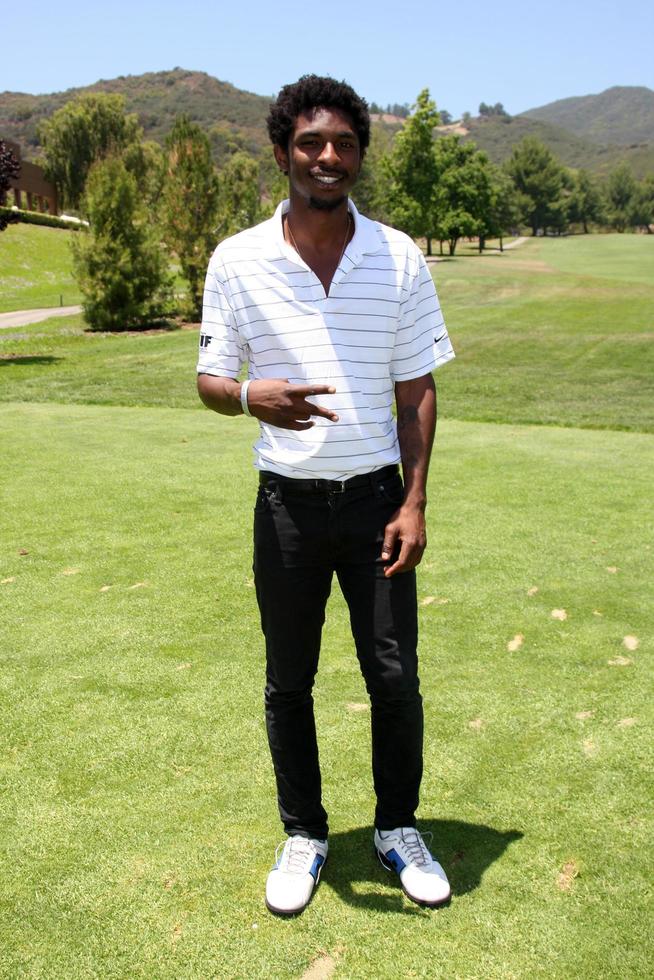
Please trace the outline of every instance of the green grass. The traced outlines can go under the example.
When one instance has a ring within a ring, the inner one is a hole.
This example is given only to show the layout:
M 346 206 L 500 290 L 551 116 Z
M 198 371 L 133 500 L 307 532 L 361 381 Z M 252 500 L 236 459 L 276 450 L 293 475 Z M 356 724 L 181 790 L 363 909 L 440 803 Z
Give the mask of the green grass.
M 421 656 L 428 736 L 421 816 L 454 883 L 452 908 L 433 915 L 409 905 L 371 853 L 368 713 L 347 706 L 366 703 L 341 599 L 332 599 L 317 690 L 318 725 L 333 834 L 330 860 L 317 898 L 300 920 L 279 923 L 262 908 L 262 886 L 279 833 L 261 709 L 262 655 L 249 559 L 254 476 L 248 469 L 251 423 L 180 410 L 15 404 L 4 408 L 4 462 L 11 479 L 3 504 L 2 597 L 9 610 L 2 658 L 3 953 L 7 976 L 299 977 L 316 956 L 331 954 L 341 977 L 648 976 L 644 934 L 648 889 L 643 861 L 650 813 L 644 783 L 648 751 L 647 659 L 651 645 L 652 550 L 642 535 L 651 517 L 647 501 L 654 465 L 650 436 L 462 423 L 443 424 L 431 482 L 430 549 L 420 575 L 421 619 Z M 566 864 L 578 873 L 567 890 L 557 883 Z M 635 653 L 621 646 L 625 635 L 640 637 Z M 509 654 L 506 643 L 522 633 L 523 647 Z M 552 619 L 552 609 L 566 609 L 566 621 Z M 611 666 L 622 655 L 633 662 Z
M 0 234 L 0 280 L 2 287 L 0 294 L 0 312 L 28 309 L 75 305 L 81 302 L 80 294 L 72 274 L 72 255 L 69 242 L 76 232 L 25 224 L 13 224 Z
M 437 375 L 445 417 L 481 421 L 527 423 L 654 431 L 654 333 L 651 322 L 654 304 L 654 237 L 609 235 L 531 241 L 512 251 L 477 256 L 465 254 L 432 266 L 458 360 Z M 97 335 L 85 331 L 81 316 L 0 332 L 0 400 L 50 401 L 199 408 L 191 366 L 196 358 L 197 334 L 193 331 L 156 332 L 148 335 Z
M 262 712 L 263 662 L 250 559 L 255 476 L 250 463 L 254 423 L 195 410 L 193 330 L 115 337 L 85 335 L 77 319 L 0 332 L 2 406 L 0 721 L 0 978 L 299 978 L 317 960 L 343 978 L 649 978 L 651 795 L 652 515 L 654 444 L 648 433 L 609 430 L 646 428 L 649 393 L 626 350 L 646 327 L 633 294 L 646 295 L 641 251 L 594 274 L 610 250 L 648 240 L 605 236 L 578 261 L 573 240 L 535 242 L 502 257 L 464 257 L 435 268 L 459 357 L 439 374 L 442 416 L 430 481 L 429 548 L 419 573 L 421 664 L 427 735 L 420 819 L 454 884 L 453 904 L 434 914 L 411 905 L 372 854 L 368 713 L 342 600 L 336 589 L 330 603 L 315 699 L 331 831 L 330 859 L 315 899 L 300 919 L 280 921 L 266 913 L 261 893 L 280 834 Z M 599 300 L 623 295 L 613 356 L 616 389 L 633 397 L 608 400 L 599 381 L 610 365 L 581 314 L 599 318 Z M 556 426 L 543 424 L 557 404 L 546 388 L 525 405 L 515 387 L 537 377 L 537 360 L 561 397 Z M 571 347 L 567 358 L 545 359 L 555 333 Z M 570 405 L 591 428 L 570 428 Z M 480 421 L 493 408 L 501 425 Z

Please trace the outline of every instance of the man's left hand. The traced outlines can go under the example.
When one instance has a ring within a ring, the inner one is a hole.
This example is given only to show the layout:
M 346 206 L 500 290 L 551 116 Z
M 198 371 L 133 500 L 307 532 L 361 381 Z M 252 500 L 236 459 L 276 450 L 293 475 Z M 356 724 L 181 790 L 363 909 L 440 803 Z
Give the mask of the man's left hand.
M 387 578 L 399 573 L 413 570 L 420 562 L 427 544 L 424 510 L 404 504 L 395 513 L 385 528 L 381 559 L 389 562 L 399 542 L 400 551 L 397 559 L 383 571 Z

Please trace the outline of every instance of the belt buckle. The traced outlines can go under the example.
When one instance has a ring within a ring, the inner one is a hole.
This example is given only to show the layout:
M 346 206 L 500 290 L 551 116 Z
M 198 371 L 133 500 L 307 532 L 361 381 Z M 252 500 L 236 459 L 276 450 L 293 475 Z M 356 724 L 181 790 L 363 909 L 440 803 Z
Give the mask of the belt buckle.
M 340 494 L 345 492 L 345 485 L 346 481 L 329 481 L 329 489 L 328 487 L 330 493 L 336 493 Z

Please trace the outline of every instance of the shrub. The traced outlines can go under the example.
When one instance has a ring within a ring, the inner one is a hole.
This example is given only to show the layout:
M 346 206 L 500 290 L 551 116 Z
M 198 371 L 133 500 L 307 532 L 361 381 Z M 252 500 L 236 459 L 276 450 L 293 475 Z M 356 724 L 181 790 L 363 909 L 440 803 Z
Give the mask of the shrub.
M 85 208 L 91 226 L 73 240 L 74 270 L 83 298 L 84 316 L 92 330 L 118 331 L 145 327 L 166 315 L 170 308 L 171 296 L 171 281 L 166 258 L 146 209 L 139 197 L 136 180 L 119 157 L 110 157 L 98 163 L 91 169 L 87 185 Z
M 27 211 L 5 207 L 0 207 L 0 220 L 3 218 L 8 218 L 12 221 L 58 228 L 62 228 L 68 230 L 77 230 L 82 227 L 79 223 L 63 219 L 57 216 L 46 213 Z

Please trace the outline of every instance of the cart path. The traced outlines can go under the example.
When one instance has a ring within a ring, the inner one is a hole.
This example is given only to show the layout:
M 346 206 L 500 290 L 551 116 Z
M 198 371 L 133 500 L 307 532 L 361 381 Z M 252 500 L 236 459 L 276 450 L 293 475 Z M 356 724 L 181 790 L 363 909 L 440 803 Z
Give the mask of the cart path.
M 0 329 L 23 326 L 43 321 L 52 317 L 58 317 L 71 315 L 80 313 L 83 308 L 79 305 L 74 306 L 69 306 L 26 310 L 0 313 Z

